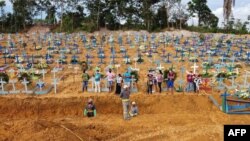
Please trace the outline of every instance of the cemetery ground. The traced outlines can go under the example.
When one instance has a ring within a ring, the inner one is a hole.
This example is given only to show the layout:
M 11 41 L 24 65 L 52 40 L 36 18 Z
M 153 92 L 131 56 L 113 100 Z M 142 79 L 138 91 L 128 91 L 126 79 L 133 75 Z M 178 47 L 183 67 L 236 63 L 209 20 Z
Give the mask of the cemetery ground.
M 248 124 L 250 121 L 248 115 L 228 115 L 220 111 L 211 103 L 206 95 L 183 95 L 179 94 L 171 95 L 160 95 L 158 94 L 149 96 L 144 94 L 139 94 L 133 95 L 131 99 L 137 101 L 140 109 L 140 115 L 128 121 L 122 120 L 122 111 L 120 99 L 110 94 L 101 94 L 97 96 L 96 94 L 86 94 L 86 97 L 79 94 L 64 94 L 56 96 L 48 96 L 32 97 L 23 95 L 13 96 L 5 96 L 0 98 L 0 140 L 9 140 L 18 141 L 23 140 L 28 141 L 41 140 L 45 141 L 54 140 L 66 141 L 70 140 L 75 141 L 81 140 L 76 136 L 79 136 L 83 141 L 120 140 L 144 140 L 142 141 L 158 140 L 163 141 L 167 139 L 172 141 L 176 140 L 185 141 L 216 141 L 223 140 L 223 124 Z M 82 106 L 83 108 L 88 96 L 93 98 L 96 104 L 98 112 L 96 118 L 90 119 L 83 116 Z M 71 129 L 72 133 L 64 128 Z
M 176 54 L 173 43 L 169 43 L 166 48 L 166 53 L 169 53 L 169 60 L 162 60 L 162 51 L 165 47 L 161 45 L 157 48 L 158 53 L 153 53 L 152 57 L 147 57 L 146 53 L 142 53 L 144 61 L 142 64 L 135 64 L 134 59 L 138 56 L 137 47 L 131 48 L 130 45 L 123 45 L 126 49 L 132 64 L 128 65 L 124 63 L 118 44 L 115 44 L 116 56 L 115 60 L 122 66 L 114 71 L 122 73 L 130 66 L 139 69 L 139 81 L 136 85 L 140 92 L 131 95 L 131 101 L 137 101 L 139 108 L 139 116 L 135 117 L 128 121 L 124 121 L 122 117 L 122 106 L 120 98 L 112 93 L 105 92 L 98 94 L 90 92 L 84 93 L 81 92 L 81 70 L 79 65 L 63 65 L 63 71 L 59 71 L 54 74 L 52 72 L 53 68 L 59 66 L 56 62 L 56 58 L 60 57 L 60 54 L 53 55 L 55 63 L 50 64 L 44 79 L 39 78 L 50 85 L 53 77 L 58 78 L 57 90 L 55 95 L 54 89 L 45 95 L 25 94 L 15 94 L 1 95 L 0 100 L 0 140 L 9 141 L 48 141 L 53 140 L 66 141 L 70 140 L 75 141 L 81 140 L 86 141 L 101 141 L 105 140 L 110 141 L 124 140 L 147 141 L 156 140 L 163 141 L 167 140 L 172 141 L 216 141 L 223 140 L 223 124 L 250 124 L 250 119 L 248 115 L 229 115 L 224 113 L 211 103 L 208 97 L 210 94 L 221 104 L 220 94 L 224 91 L 216 89 L 213 85 L 210 90 L 204 89 L 199 94 L 189 93 L 179 93 L 175 92 L 174 95 L 164 92 L 151 95 L 146 95 L 146 75 L 149 69 L 159 67 L 159 63 L 154 63 L 160 61 L 160 65 L 166 69 L 173 67 L 178 76 L 175 85 L 178 86 L 178 81 L 182 79 L 186 82 L 185 75 L 181 77 L 181 66 L 189 70 L 193 70 L 194 63 L 189 61 L 188 56 L 201 55 L 194 52 L 190 54 L 186 51 L 184 63 L 175 58 Z M 97 108 L 97 117 L 89 119 L 83 116 L 83 109 L 89 97 L 93 98 Z M 32 42 L 27 42 L 33 38 L 31 35 L 30 38 L 24 38 L 28 44 L 25 50 L 28 55 L 37 54 L 46 54 L 46 47 L 38 51 L 32 47 Z M 104 46 L 106 64 L 100 64 L 102 74 L 111 61 L 109 43 Z M 96 49 L 87 52 L 95 58 L 90 58 L 93 64 L 90 64 L 91 70 L 95 68 L 100 60 Z M 244 78 L 245 70 L 249 70 L 248 66 L 242 63 L 242 67 L 239 71 L 240 75 L 236 78 L 235 83 L 244 84 Z M 178 31 L 170 34 L 189 36 L 193 36 L 193 33 Z M 8 69 L 12 68 L 15 69 L 12 59 L 7 59 Z M 21 83 L 16 83 L 16 89 L 24 91 L 24 85 Z M 36 80 L 27 86 L 30 91 L 36 86 Z M 204 61 L 199 61 L 197 71 L 203 72 L 202 63 Z M 86 55 L 77 54 L 80 60 L 86 60 Z M 12 85 L 7 83 L 4 90 L 12 90 Z M 76 39 L 77 43 L 80 47 L 84 46 L 80 39 Z M 231 86 L 231 80 L 225 80 L 224 85 Z M 212 68 L 207 71 L 214 73 L 219 70 Z M 67 55 L 67 61 L 70 62 L 72 55 Z M 186 36 L 179 41 L 182 43 L 186 40 Z M 4 59 L 0 59 L 0 63 L 4 65 Z M 210 58 L 217 60 L 220 56 Z M 17 52 L 22 55 L 22 49 Z M 209 60 L 208 56 L 201 58 Z M 120 32 L 114 32 L 116 36 Z M 222 35 L 218 34 L 216 35 L 218 38 Z M 179 52 L 178 56 L 179 60 L 181 56 Z M 82 50 L 86 54 L 86 49 Z M 19 39 L 14 38 L 15 42 Z M 93 73 L 93 71 L 88 72 Z

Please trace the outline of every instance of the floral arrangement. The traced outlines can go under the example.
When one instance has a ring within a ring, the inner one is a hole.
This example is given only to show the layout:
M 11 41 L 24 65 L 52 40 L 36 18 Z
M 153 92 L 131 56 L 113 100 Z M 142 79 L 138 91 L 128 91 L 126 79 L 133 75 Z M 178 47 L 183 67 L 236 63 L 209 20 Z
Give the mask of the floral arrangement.
M 184 90 L 182 86 L 178 86 L 175 90 L 177 92 L 183 92 Z
M 18 76 L 18 80 L 21 81 L 25 80 L 24 79 L 25 77 L 27 81 L 29 81 L 28 85 L 29 84 L 31 83 L 31 75 L 29 73 L 23 72 L 25 73 L 20 73 Z
M 9 76 L 5 73 L 1 72 L 0 74 L 0 78 L 2 78 L 2 80 L 8 83 L 9 81 Z
M 66 59 L 60 58 L 59 61 L 60 64 L 67 64 L 67 63 Z
M 246 99 L 244 100 L 249 99 L 250 99 L 250 93 L 248 91 L 238 90 L 237 92 L 236 90 L 235 96 L 236 96 L 241 99 Z
M 191 57 L 190 56 L 189 61 L 194 62 L 198 62 L 198 61 L 197 57 Z
M 135 79 L 135 82 L 138 82 L 139 80 L 139 76 L 138 71 L 133 71 L 132 70 L 131 75 L 133 75 Z

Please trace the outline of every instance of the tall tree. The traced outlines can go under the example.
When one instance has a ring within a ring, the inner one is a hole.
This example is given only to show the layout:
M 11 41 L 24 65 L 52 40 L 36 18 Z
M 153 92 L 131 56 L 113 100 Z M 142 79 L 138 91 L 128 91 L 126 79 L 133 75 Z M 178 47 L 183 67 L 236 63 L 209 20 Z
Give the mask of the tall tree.
M 218 19 L 215 15 L 212 14 L 212 12 L 207 5 L 207 0 L 193 0 L 188 3 L 188 11 L 189 11 L 191 16 L 192 16 L 196 13 L 198 16 L 198 24 L 199 26 L 203 25 L 207 26 L 211 26 L 210 24 L 212 23 L 217 25 L 216 21 L 219 21 L 215 19 L 217 18 Z M 212 18 L 214 19 L 211 19 Z
M 103 11 L 105 8 L 105 1 L 103 0 L 93 0 L 89 1 L 85 1 L 85 4 L 88 10 L 88 14 L 89 14 L 88 16 L 92 24 L 95 24 L 96 29 L 99 29 L 100 17 L 102 17 L 101 15 Z
M 17 25 L 19 30 L 20 28 L 26 29 L 26 25 L 28 24 L 28 25 L 32 24 L 33 20 L 33 16 L 34 18 L 38 13 L 37 9 L 37 5 L 36 0 L 11 0 L 11 1 L 13 5 L 13 10 L 15 22 L 15 30 L 17 30 Z
M 174 6 L 176 3 L 182 1 L 180 0 L 162 0 L 162 2 L 166 9 L 167 24 L 167 26 L 168 30 L 170 26 L 169 23 L 169 18 L 172 16 L 170 15 L 172 8 L 173 10 Z
M 179 28 L 182 29 L 182 24 L 186 22 L 188 18 L 188 13 L 187 15 L 186 9 L 182 3 L 181 5 L 181 1 L 178 1 L 175 6 L 176 11 L 175 9 L 174 13 L 175 12 L 176 23 L 177 22 L 179 21 Z
M 224 0 L 223 11 L 224 18 L 226 23 L 229 21 L 229 18 L 232 12 L 232 6 L 236 5 L 235 4 L 235 0 Z
M 5 14 L 4 7 L 6 6 L 5 1 L 0 1 L 1 15 L 1 22 L 2 32 L 4 28 L 3 25 L 5 18 Z

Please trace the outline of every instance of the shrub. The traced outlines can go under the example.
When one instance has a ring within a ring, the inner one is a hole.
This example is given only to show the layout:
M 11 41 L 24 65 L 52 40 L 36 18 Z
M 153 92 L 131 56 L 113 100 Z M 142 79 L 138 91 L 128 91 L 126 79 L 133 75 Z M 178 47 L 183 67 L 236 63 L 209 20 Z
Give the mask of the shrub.
M 7 83 L 9 82 L 9 76 L 5 73 L 0 73 L 0 78 L 3 78 L 1 79 Z
M 136 80 L 134 81 L 137 82 L 139 81 L 139 76 L 138 71 L 133 71 L 132 70 L 131 75 L 133 75 Z
M 19 81 L 23 81 L 25 77 L 26 79 L 29 83 L 28 84 L 32 83 L 31 82 L 31 75 L 27 73 L 21 73 L 18 79 Z

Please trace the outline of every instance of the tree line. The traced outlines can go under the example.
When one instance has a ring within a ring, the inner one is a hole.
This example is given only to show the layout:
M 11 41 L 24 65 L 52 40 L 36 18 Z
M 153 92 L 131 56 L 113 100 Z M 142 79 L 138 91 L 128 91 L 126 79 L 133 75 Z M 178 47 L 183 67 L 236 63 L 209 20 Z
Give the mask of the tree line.
M 180 0 L 9 0 L 12 4 L 12 12 L 7 13 L 3 10 L 6 5 L 5 1 L 0 1 L 1 25 L 0 32 L 19 32 L 27 29 L 34 24 L 43 24 L 56 27 L 56 31 L 61 32 L 70 32 L 82 30 L 92 32 L 100 29 L 101 28 L 106 28 L 110 30 L 129 29 L 137 30 L 160 31 L 161 29 L 180 28 L 187 27 L 187 20 L 197 15 L 199 20 L 199 26 L 209 28 L 217 28 L 218 23 L 218 19 L 211 11 L 207 5 L 207 0 L 193 0 L 188 3 L 188 5 L 183 5 Z

